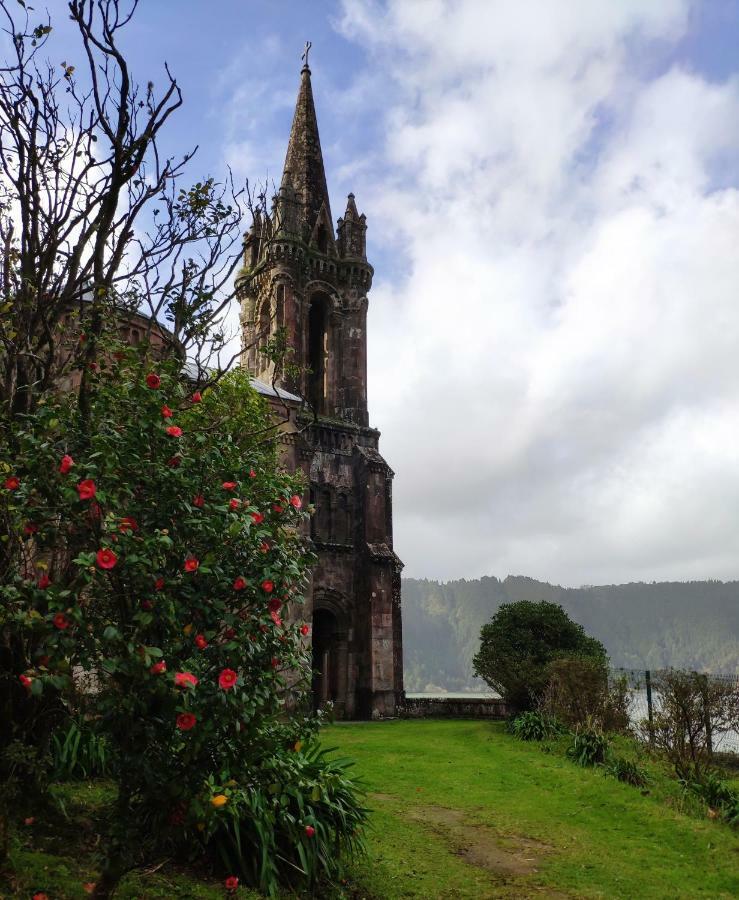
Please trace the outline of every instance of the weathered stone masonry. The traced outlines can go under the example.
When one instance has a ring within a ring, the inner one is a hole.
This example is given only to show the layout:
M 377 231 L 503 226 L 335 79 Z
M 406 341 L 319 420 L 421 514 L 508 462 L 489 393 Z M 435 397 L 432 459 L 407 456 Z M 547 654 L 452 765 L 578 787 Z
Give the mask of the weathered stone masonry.
M 334 233 L 308 65 L 303 69 L 280 188 L 269 217 L 256 216 L 245 239 L 244 269 L 238 279 L 243 337 L 242 365 L 265 386 L 273 384 L 296 409 L 295 430 L 286 445 L 286 464 L 302 468 L 310 482 L 310 498 L 317 510 L 310 529 L 318 556 L 307 613 L 312 616 L 316 704 L 332 700 L 339 715 L 348 718 L 394 715 L 403 698 L 400 578 L 402 564 L 392 549 L 392 471 L 378 451 L 379 432 L 369 426 L 367 403 L 367 296 L 374 272 L 366 257 L 366 218 L 358 212 L 353 193 L 349 195 L 346 210 Z M 294 377 L 277 372 L 258 349 L 279 328 L 284 328 L 300 373 Z

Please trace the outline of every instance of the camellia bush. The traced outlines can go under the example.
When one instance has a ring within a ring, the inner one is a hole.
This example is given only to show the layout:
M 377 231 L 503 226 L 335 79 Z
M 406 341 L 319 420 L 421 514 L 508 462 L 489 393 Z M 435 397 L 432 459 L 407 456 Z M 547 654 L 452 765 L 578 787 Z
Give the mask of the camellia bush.
M 108 897 L 125 872 L 166 852 L 210 858 L 234 889 L 240 878 L 270 893 L 282 882 L 298 888 L 337 874 L 341 858 L 360 848 L 365 811 L 343 763 L 329 760 L 316 744 L 316 722 L 305 699 L 310 680 L 309 629 L 299 614 L 312 557 L 307 553 L 301 525 L 305 515 L 300 477 L 279 471 L 269 413 L 243 373 L 233 373 L 202 393 L 191 390 L 176 361 L 153 363 L 142 349 L 110 345 L 97 363 L 83 409 L 76 394 L 47 395 L 34 413 L 6 424 L 0 507 L 6 526 L 0 631 L 2 635 L 4 709 L 13 708 L 18 740 L 4 748 L 7 759 L 17 758 L 24 723 L 38 721 L 32 710 L 72 710 L 108 746 L 118 794 L 95 896 Z

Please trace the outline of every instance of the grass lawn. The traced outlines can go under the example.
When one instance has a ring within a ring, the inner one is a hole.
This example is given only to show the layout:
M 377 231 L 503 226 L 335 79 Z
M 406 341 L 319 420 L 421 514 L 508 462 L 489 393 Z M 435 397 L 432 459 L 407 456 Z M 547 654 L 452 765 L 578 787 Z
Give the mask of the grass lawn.
M 648 794 L 594 771 L 580 769 L 557 752 L 543 752 L 540 745 L 522 743 L 504 733 L 502 723 L 421 720 L 332 726 L 324 734 L 324 741 L 354 759 L 367 788 L 373 813 L 368 862 L 357 868 L 352 883 L 360 896 L 444 898 L 529 897 L 683 898 L 726 898 L 739 896 L 739 834 L 724 824 L 709 820 L 698 805 L 686 811 L 679 786 L 651 765 L 653 780 Z
M 543 752 L 541 745 L 522 743 L 504 733 L 502 723 L 433 720 L 333 725 L 324 730 L 324 743 L 357 760 L 356 773 L 364 781 L 373 813 L 366 860 L 356 863 L 345 886 L 318 896 L 374 900 L 398 898 L 592 897 L 615 898 L 727 898 L 739 896 L 739 835 L 724 824 L 710 820 L 697 802 L 684 800 L 678 785 L 654 764 L 648 765 L 653 777 L 648 794 L 593 771 L 581 769 L 563 757 L 560 745 Z M 59 785 L 69 815 L 20 827 L 12 841 L 11 870 L 0 874 L 0 898 L 29 898 L 35 890 L 44 890 L 52 900 L 88 897 L 82 884 L 93 880 L 97 822 L 112 797 L 111 787 L 98 783 Z M 124 881 L 117 896 L 129 900 L 167 898 L 224 898 L 223 883 L 203 873 L 166 863 L 158 870 L 133 874 Z M 238 900 L 257 896 L 240 888 Z

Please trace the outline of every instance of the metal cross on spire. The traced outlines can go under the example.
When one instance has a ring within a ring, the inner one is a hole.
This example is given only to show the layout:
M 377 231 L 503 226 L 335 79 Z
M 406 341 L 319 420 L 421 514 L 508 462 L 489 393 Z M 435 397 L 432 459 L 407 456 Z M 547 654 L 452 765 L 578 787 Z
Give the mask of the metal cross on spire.
M 308 59 L 309 53 L 312 47 L 312 41 L 306 41 L 305 48 L 301 58 L 304 62 L 304 67 L 307 68 L 309 67 L 309 61 Z

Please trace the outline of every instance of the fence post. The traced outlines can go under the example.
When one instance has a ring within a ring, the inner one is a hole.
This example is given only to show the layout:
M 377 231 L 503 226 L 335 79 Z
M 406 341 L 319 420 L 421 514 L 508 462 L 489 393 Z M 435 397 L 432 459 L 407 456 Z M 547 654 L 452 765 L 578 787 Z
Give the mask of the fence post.
M 651 674 L 650 670 L 645 670 L 645 678 L 648 710 L 649 732 L 649 739 L 651 743 L 653 739 L 653 710 L 652 689 Z

